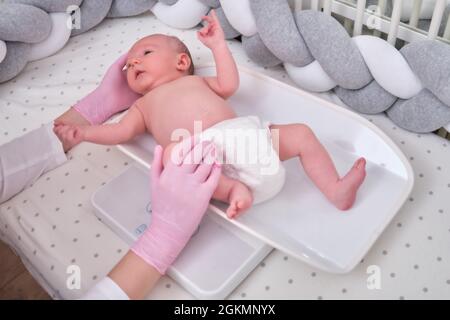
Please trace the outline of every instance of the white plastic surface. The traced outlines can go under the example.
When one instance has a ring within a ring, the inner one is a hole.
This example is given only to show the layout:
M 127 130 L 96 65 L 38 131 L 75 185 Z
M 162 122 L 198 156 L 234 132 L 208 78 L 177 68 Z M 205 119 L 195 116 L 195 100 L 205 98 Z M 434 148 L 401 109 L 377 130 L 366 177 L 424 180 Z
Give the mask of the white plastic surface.
M 261 261 L 273 249 L 260 240 L 251 236 L 213 213 L 205 215 L 198 229 L 174 264 L 169 268 L 167 274 L 198 298 L 203 299 L 225 299 L 241 282 Z M 126 242 L 130 245 L 135 242 L 151 222 L 150 183 L 148 170 L 137 165 L 133 165 L 107 183 L 93 195 L 92 202 L 98 217 Z
M 7 53 L 7 49 L 6 44 L 5 42 L 0 40 L 0 64 L 5 58 Z
M 282 191 L 273 200 L 253 206 L 247 213 L 235 220 L 228 220 L 223 211 L 226 205 L 215 202 L 209 208 L 225 219 L 274 247 L 318 268 L 333 273 L 345 273 L 351 271 L 365 255 L 404 203 L 413 188 L 413 173 L 410 164 L 392 140 L 374 125 L 359 115 L 304 91 L 290 86 L 268 77 L 240 67 L 240 90 L 228 100 L 239 115 L 257 115 L 276 124 L 282 124 L 299 122 L 308 124 L 329 151 L 341 175 L 347 172 L 358 157 L 363 156 L 367 159 L 367 177 L 358 194 L 357 200 L 352 210 L 341 212 L 332 206 L 306 176 L 297 158 L 284 163 L 287 170 L 287 181 Z M 143 135 L 129 143 L 118 147 L 145 166 L 150 167 L 154 142 L 150 135 Z M 203 75 L 211 75 L 215 73 L 215 67 L 197 68 L 197 73 Z

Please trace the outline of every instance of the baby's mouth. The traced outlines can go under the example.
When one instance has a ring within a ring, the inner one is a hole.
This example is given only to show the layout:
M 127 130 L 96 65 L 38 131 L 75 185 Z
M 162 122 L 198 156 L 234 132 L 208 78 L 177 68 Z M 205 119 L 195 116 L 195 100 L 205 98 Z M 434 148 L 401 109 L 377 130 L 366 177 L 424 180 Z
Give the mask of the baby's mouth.
M 145 72 L 143 71 L 136 71 L 136 79 L 140 77 L 139 76 L 143 74 Z

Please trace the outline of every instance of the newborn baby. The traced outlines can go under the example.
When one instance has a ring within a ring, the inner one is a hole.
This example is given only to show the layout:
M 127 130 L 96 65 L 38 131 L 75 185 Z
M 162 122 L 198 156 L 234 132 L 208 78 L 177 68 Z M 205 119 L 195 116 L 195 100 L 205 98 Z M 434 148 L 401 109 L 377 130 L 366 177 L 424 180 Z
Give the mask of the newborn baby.
M 271 198 L 282 188 L 284 181 L 284 169 L 281 164 L 269 173 L 261 173 L 261 159 L 280 162 L 295 157 L 299 158 L 307 174 L 328 200 L 341 210 L 346 210 L 352 207 L 358 190 L 365 177 L 365 158 L 359 159 L 344 177 L 340 178 L 329 155 L 308 126 L 304 124 L 294 124 L 280 125 L 265 123 L 256 117 L 237 117 L 235 113 L 226 100 L 239 88 L 239 76 L 236 65 L 225 41 L 223 31 L 213 10 L 210 16 L 202 18 L 209 23 L 198 32 L 198 39 L 212 51 L 216 64 L 216 77 L 202 77 L 194 75 L 194 66 L 189 50 L 177 37 L 155 34 L 139 40 L 130 50 L 126 67 L 128 84 L 133 91 L 143 95 L 129 110 L 119 123 L 96 126 L 67 126 L 55 122 L 55 133 L 69 131 L 72 144 L 87 141 L 102 144 L 120 144 L 146 132 L 152 134 L 157 143 L 165 148 L 164 162 L 170 161 L 171 150 L 177 144 L 170 138 L 176 130 L 183 129 L 194 135 L 194 124 L 200 122 L 206 136 L 214 130 L 219 131 L 245 129 L 262 131 L 265 135 L 258 144 L 262 149 L 268 141 L 269 150 L 277 149 L 278 154 L 256 152 L 260 162 L 249 164 L 225 162 L 223 173 L 213 198 L 228 203 L 227 216 L 233 218 L 246 210 L 255 202 L 260 202 Z M 212 138 L 218 149 L 229 160 L 233 147 L 230 143 Z

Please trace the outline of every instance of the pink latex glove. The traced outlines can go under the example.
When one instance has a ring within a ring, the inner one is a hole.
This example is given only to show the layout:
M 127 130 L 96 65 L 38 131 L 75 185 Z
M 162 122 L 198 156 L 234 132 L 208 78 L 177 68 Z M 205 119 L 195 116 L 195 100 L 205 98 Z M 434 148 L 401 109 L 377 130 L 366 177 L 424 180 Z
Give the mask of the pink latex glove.
M 189 146 L 177 152 L 178 160 L 168 161 L 164 169 L 162 164 L 163 152 L 161 145 L 155 148 L 154 157 L 151 170 L 151 184 L 152 210 L 151 223 L 148 229 L 134 245 L 131 250 L 149 264 L 155 267 L 161 274 L 165 274 L 166 270 L 175 260 L 197 229 L 200 222 L 207 209 L 210 200 L 218 184 L 221 172 L 221 165 L 215 162 L 215 146 L 210 143 L 195 143 L 194 139 L 187 139 L 182 144 Z M 203 157 L 199 164 L 192 163 L 192 154 L 198 154 L 199 149 Z
M 85 97 L 73 107 L 76 110 L 89 122 L 96 125 L 104 122 L 113 115 L 130 107 L 141 96 L 130 89 L 127 82 L 126 73 L 123 69 L 127 61 L 128 53 L 126 53 L 119 58 L 114 64 L 110 66 L 98 88 Z

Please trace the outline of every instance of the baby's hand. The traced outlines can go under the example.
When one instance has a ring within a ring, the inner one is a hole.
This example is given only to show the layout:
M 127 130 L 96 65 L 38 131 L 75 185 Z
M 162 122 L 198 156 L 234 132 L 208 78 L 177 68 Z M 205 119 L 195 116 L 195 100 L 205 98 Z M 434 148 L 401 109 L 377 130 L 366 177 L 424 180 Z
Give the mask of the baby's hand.
M 218 19 L 214 10 L 211 10 L 210 15 L 202 17 L 202 20 L 206 21 L 208 24 L 204 26 L 201 30 L 197 32 L 197 36 L 200 41 L 206 46 L 212 50 L 218 46 L 225 44 L 225 38 L 223 30 Z
M 79 126 L 66 124 L 55 121 L 53 130 L 54 132 L 62 143 L 63 144 L 63 148 L 65 152 L 70 149 L 77 145 L 84 140 L 84 126 Z

